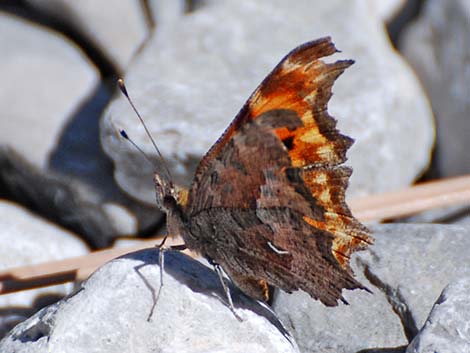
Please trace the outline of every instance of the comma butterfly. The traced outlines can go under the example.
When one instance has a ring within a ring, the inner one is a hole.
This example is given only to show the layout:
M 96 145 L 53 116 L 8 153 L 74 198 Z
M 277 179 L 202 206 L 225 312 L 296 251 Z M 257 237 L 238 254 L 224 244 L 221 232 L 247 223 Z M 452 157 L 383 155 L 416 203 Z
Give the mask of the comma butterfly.
M 191 186 L 188 190 L 175 185 L 165 173 L 155 173 L 156 198 L 158 206 L 167 213 L 167 223 L 169 234 L 182 236 L 187 247 L 220 265 L 240 289 L 250 296 L 260 300 L 269 300 L 268 284 L 290 292 L 301 289 L 330 307 L 337 305 L 338 299 L 345 301 L 341 293 L 343 289 L 365 288 L 354 278 L 349 264 L 350 254 L 373 243 L 368 230 L 354 218 L 345 202 L 345 192 L 352 169 L 341 165 L 346 159 L 346 152 L 354 141 L 336 130 L 336 121 L 326 111 L 333 83 L 353 61 L 346 59 L 327 64 L 320 59 L 338 52 L 329 38 L 323 38 L 300 45 L 285 56 L 254 92 L 223 134 L 207 153 L 198 166 Z

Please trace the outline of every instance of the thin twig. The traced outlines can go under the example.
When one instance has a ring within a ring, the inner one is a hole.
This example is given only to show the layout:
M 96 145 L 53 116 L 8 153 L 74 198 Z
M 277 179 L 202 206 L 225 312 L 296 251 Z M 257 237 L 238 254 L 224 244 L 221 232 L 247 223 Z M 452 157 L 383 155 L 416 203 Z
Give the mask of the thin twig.
M 155 246 L 159 239 L 155 238 L 149 240 L 143 241 L 137 246 L 121 248 L 112 248 L 94 252 L 83 256 L 18 267 L 0 271 L 0 294 L 5 294 L 18 291 L 64 283 L 75 280 L 80 281 L 85 279 L 99 267 L 110 260 L 128 253 Z M 181 244 L 184 242 L 179 238 L 173 238 L 168 241 L 171 244 Z M 184 251 L 190 255 L 192 254 L 188 251 Z
M 415 214 L 428 210 L 454 205 L 466 204 L 470 206 L 470 175 L 460 177 L 450 178 L 444 180 L 427 182 L 405 189 L 398 191 L 369 196 L 353 200 L 349 203 L 353 213 L 356 217 L 362 221 L 366 221 L 390 219 L 398 218 Z

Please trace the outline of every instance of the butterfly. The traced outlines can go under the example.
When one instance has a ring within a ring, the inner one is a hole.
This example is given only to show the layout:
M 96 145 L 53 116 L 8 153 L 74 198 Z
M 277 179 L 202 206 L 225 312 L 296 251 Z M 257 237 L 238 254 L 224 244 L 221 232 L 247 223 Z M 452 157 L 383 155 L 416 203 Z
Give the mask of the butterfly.
M 167 173 L 154 173 L 157 206 L 167 213 L 167 227 L 169 234 L 181 236 L 187 247 L 221 266 L 235 284 L 248 295 L 256 299 L 265 301 L 269 299 L 269 286 L 277 287 L 287 292 L 301 289 L 328 306 L 335 306 L 343 298 L 342 289 L 364 288 L 354 277 L 348 262 L 352 253 L 365 248 L 374 241 L 367 230 L 352 214 L 345 202 L 345 193 L 352 170 L 342 165 L 346 159 L 346 152 L 354 141 L 336 130 L 336 121 L 327 113 L 327 104 L 332 94 L 333 83 L 353 61 L 346 59 L 327 64 L 320 59 L 338 52 L 329 37 L 302 44 L 287 54 L 257 88 L 225 131 L 199 163 L 191 186 L 187 189 L 174 184 Z

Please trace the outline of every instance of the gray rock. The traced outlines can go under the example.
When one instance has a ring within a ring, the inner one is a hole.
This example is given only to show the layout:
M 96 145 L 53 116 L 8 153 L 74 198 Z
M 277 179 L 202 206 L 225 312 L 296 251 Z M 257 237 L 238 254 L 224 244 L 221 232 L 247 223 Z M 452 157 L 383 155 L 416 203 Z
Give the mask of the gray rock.
M 269 309 L 256 303 L 234 290 L 234 297 L 237 313 L 245 320 L 240 323 L 222 302 L 224 297 L 217 276 L 206 267 L 180 253 L 167 252 L 165 256 L 164 286 L 149 322 L 147 320 L 155 300 L 160 282 L 160 273 L 158 265 L 158 252 L 154 249 L 146 249 L 114 260 L 101 268 L 83 284 L 83 288 L 74 295 L 39 312 L 33 317 L 17 326 L 0 343 L 0 352 L 46 352 L 50 353 L 111 352 L 259 352 L 299 352 L 294 343 Z
M 0 201 L 0 271 L 11 268 L 84 255 L 89 251 L 82 241 L 69 232 L 34 215 L 18 205 L 5 201 Z M 69 283 L 50 287 L 18 292 L 0 296 L 0 337 L 10 330 L 13 326 L 38 310 L 46 303 L 69 294 L 73 288 L 73 284 Z
M 148 2 L 152 17 L 157 27 L 161 27 L 169 25 L 173 25 L 175 21 L 179 21 L 184 15 L 188 9 L 189 5 L 189 1 L 185 0 L 173 0 L 169 1 L 165 0 L 149 0 Z
M 373 294 L 361 290 L 349 291 L 344 293 L 345 298 L 350 305 L 340 304 L 336 307 L 327 307 L 319 302 L 314 300 L 305 292 L 295 292 L 291 294 L 279 292 L 273 304 L 273 308 L 295 337 L 301 351 L 312 353 L 351 353 L 363 350 L 369 352 L 367 349 L 406 346 L 408 342 L 399 318 L 393 311 L 388 302 L 386 295 L 364 278 L 357 266 L 353 266 L 360 282 L 372 290 Z
M 451 0 L 447 1 L 431 0 L 426 2 L 419 18 L 403 33 L 400 45 L 402 51 L 414 68 L 421 80 L 430 98 L 435 114 L 437 122 L 437 140 L 435 158 L 436 175 L 442 176 L 452 176 L 470 172 L 470 156 L 468 152 L 470 148 L 470 125 L 469 121 L 470 111 L 470 73 L 468 59 L 470 52 L 470 2 L 465 0 Z
M 470 246 L 469 228 L 446 225 L 425 225 L 392 224 L 374 226 L 373 233 L 375 244 L 365 251 L 355 254 L 352 259 L 352 267 L 359 281 L 371 290 L 372 294 L 362 290 L 345 291 L 344 295 L 350 306 L 341 304 L 337 307 L 328 308 L 313 300 L 305 293 L 295 293 L 291 295 L 280 292 L 273 305 L 281 320 L 289 327 L 302 352 L 395 352 L 404 351 L 404 347 L 416 336 L 419 327 L 423 325 L 433 304 L 444 287 L 450 282 L 470 275 L 470 268 L 461 265 L 470 262 L 470 255 L 467 250 Z
M 96 87 L 98 79 L 98 73 L 77 47 L 64 37 L 47 29 L 5 14 L 0 14 L 0 32 L 3 34 L 0 39 L 0 51 L 2 55 L 0 59 L 0 75 L 4 89 L 0 90 L 0 105 L 2 109 L 2 129 L 0 129 L 0 144 L 12 147 L 38 168 L 46 168 L 51 154 L 69 117 L 92 93 Z
M 126 68 L 133 56 L 148 36 L 148 28 L 144 9 L 138 0 L 124 0 L 116 1 L 110 0 L 94 1 L 52 0 L 45 1 L 39 0 L 26 0 L 29 4 L 38 9 L 65 22 L 70 26 L 73 26 L 95 46 L 105 53 L 108 59 L 112 61 L 121 71 Z
M 99 114 L 97 110 L 109 96 L 101 84 L 98 88 L 98 74 L 95 68 L 72 42 L 57 33 L 11 16 L 0 14 L 0 30 L 4 34 L 0 39 L 0 51 L 5 54 L 0 57 L 0 73 L 4 87 L 9 87 L 0 92 L 0 100 L 4 123 L 0 132 L 0 184 L 2 188 L 2 196 L 26 205 L 46 217 L 82 235 L 95 247 L 107 246 L 115 236 L 124 234 L 130 235 L 157 222 L 160 217 L 154 208 L 143 207 L 122 193 L 113 181 L 111 163 L 99 146 L 97 121 Z M 91 100 L 95 108 L 88 107 Z
M 179 183 L 188 184 L 199 159 L 217 139 L 254 89 L 283 56 L 300 43 L 328 35 L 343 52 L 334 58 L 354 58 L 357 62 L 336 82 L 329 110 L 338 120 L 339 130 L 357 139 L 349 154 L 349 163 L 355 170 L 351 180 L 350 196 L 395 189 L 411 183 L 428 164 L 434 134 L 431 112 L 426 99 L 411 71 L 391 47 L 378 15 L 362 1 L 299 1 L 294 5 L 279 0 L 275 1 L 241 2 L 233 0 L 207 1 L 191 14 L 163 27 L 136 57 L 126 76 L 129 91 Z M 102 121 L 101 137 L 103 146 L 116 165 L 115 180 L 128 193 L 147 203 L 153 204 L 152 166 L 131 146 L 120 138 L 116 130 L 123 129 L 151 156 L 156 155 L 128 103 L 120 96 L 110 106 Z M 385 174 L 388 178 L 376 178 Z
M 385 293 L 394 310 L 401 319 L 406 334 L 409 340 L 413 339 L 424 323 L 434 303 L 445 286 L 450 282 L 461 278 L 470 276 L 470 267 L 461 265 L 470 262 L 470 254 L 467 250 L 470 246 L 470 228 L 456 225 L 405 225 L 391 224 L 374 227 L 375 245 L 369 250 L 359 254 L 358 259 L 368 280 Z
M 54 173 L 49 170 L 43 170 L 35 167 L 29 163 L 13 149 L 0 146 L 0 183 L 5 191 L 3 196 L 22 204 L 26 205 L 44 217 L 78 233 L 94 247 L 103 247 L 109 245 L 118 234 L 133 234 L 128 230 L 134 230 L 135 222 L 133 215 L 126 212 L 126 217 L 122 217 L 123 212 L 115 212 L 119 205 L 113 206 L 110 202 L 120 197 L 119 189 L 112 195 L 113 199 L 105 201 L 103 196 L 112 186 L 112 180 L 98 192 L 75 178 Z M 106 183 L 105 178 L 99 180 Z M 149 221 L 153 218 L 149 216 Z
M 470 352 L 470 303 L 468 299 L 470 291 L 470 277 L 465 277 L 450 284 L 446 287 L 434 305 L 430 314 L 424 326 L 409 346 L 406 353 L 433 353 L 437 352 L 454 353 Z

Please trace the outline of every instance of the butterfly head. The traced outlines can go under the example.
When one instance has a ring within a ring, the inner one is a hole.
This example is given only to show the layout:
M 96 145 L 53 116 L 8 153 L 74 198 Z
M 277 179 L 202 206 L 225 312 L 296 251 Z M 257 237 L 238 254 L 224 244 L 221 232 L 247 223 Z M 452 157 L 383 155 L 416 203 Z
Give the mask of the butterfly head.
M 187 198 L 187 190 L 184 189 L 176 185 L 169 179 L 155 172 L 154 179 L 154 183 L 156 191 L 156 201 L 158 208 L 167 213 L 173 210 L 178 206 L 184 206 L 186 202 Z

